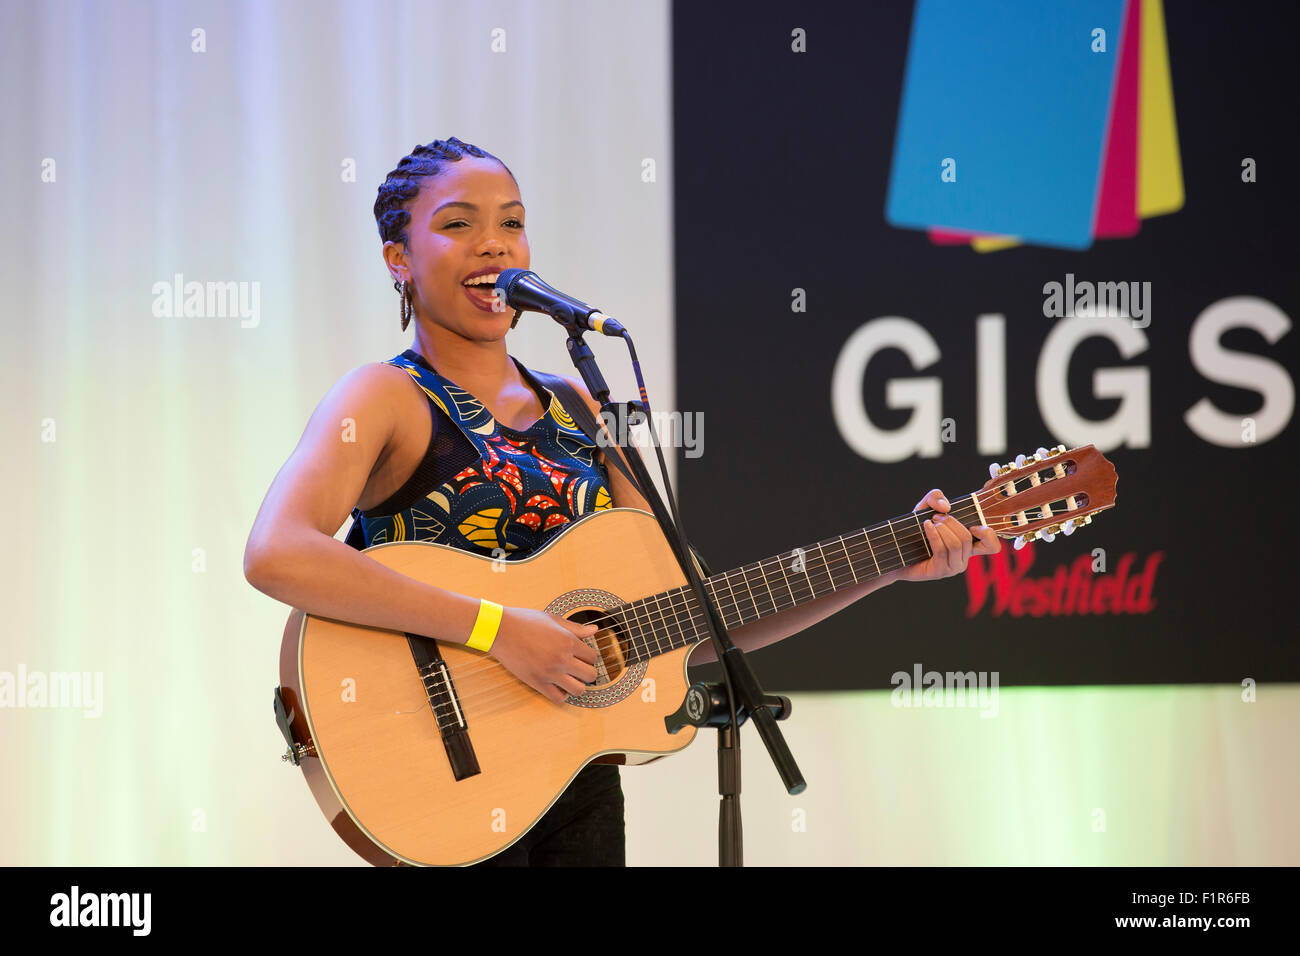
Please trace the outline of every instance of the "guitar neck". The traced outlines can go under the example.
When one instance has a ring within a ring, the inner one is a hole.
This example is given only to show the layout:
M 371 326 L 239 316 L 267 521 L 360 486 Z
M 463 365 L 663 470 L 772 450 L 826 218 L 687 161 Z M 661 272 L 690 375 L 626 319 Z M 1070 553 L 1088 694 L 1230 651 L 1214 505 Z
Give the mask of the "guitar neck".
M 928 559 L 932 555 L 922 523 L 934 513 L 927 508 L 763 559 L 754 563 L 708 577 L 704 582 L 728 629 L 739 627 Z M 707 638 L 706 615 L 689 584 L 625 604 L 615 612 L 629 641 L 632 661 L 646 660 Z M 949 514 L 967 527 L 983 523 L 972 494 L 953 501 Z

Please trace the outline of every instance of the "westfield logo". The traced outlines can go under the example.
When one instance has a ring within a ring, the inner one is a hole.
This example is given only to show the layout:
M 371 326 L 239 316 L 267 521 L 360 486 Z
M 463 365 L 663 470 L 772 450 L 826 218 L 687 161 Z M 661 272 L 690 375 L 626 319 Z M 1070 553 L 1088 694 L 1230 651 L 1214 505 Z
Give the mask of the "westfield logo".
M 1166 554 L 1162 551 L 1151 552 L 1140 565 L 1138 552 L 1124 553 L 1111 573 L 1096 570 L 1097 559 L 1091 554 L 1080 555 L 1067 565 L 1059 564 L 1048 574 L 1030 574 L 1036 555 L 1033 543 L 1018 551 L 1007 548 L 995 555 L 971 560 L 965 576 L 968 598 L 965 617 L 972 618 L 986 608 L 991 616 L 1073 616 L 1119 614 L 1147 614 L 1155 608 L 1154 587 L 1158 566 Z

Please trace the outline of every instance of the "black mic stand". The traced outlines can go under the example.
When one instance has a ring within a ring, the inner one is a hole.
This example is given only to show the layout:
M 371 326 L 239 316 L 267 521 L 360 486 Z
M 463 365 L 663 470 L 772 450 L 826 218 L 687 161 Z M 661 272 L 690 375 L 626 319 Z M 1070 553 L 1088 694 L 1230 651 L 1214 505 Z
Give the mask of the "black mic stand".
M 644 414 L 649 422 L 648 402 L 612 403 L 608 387 L 583 336 L 584 329 L 572 311 L 556 307 L 551 316 L 566 327 L 570 336 L 566 344 L 572 361 L 606 416 L 613 415 L 618 427 L 612 438 L 634 473 L 702 609 L 718 662 L 722 665 L 725 685 L 693 684 L 678 711 L 664 720 L 669 733 L 676 733 L 687 723 L 718 728 L 719 818 L 719 866 L 743 866 L 743 838 L 739 803 L 740 781 L 740 725 L 746 716 L 751 717 L 787 790 L 791 795 L 801 793 L 807 786 L 775 721 L 789 716 L 789 699 L 764 695 L 742 651 L 731 640 L 722 617 L 699 577 L 678 517 L 676 523 L 661 498 L 630 438 L 629 417 Z M 652 422 L 648 424 L 671 502 L 672 492 Z M 629 334 L 622 333 L 636 366 L 638 360 Z

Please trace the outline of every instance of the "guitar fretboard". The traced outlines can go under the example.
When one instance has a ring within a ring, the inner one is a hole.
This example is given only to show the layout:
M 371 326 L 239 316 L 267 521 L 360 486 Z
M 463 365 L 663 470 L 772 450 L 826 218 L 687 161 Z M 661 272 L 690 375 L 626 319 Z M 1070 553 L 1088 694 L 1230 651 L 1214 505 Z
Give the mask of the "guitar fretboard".
M 922 523 L 936 513 L 926 509 L 782 553 L 705 579 L 704 584 L 729 630 L 804 604 L 929 558 L 931 554 Z M 613 608 L 609 613 L 619 621 L 629 653 L 628 663 L 640 662 L 707 638 L 706 614 L 689 584 Z M 949 515 L 967 527 L 982 523 L 972 495 L 953 501 Z

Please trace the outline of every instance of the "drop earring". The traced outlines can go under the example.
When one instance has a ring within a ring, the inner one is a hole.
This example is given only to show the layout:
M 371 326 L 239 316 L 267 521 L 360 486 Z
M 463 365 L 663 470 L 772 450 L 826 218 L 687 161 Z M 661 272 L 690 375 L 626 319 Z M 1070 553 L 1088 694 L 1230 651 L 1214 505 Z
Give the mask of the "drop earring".
M 396 282 L 393 283 L 400 295 L 400 305 L 399 309 L 401 318 L 401 328 L 404 332 L 409 324 L 413 311 L 413 306 L 410 292 L 408 282 L 404 280 L 400 285 Z

